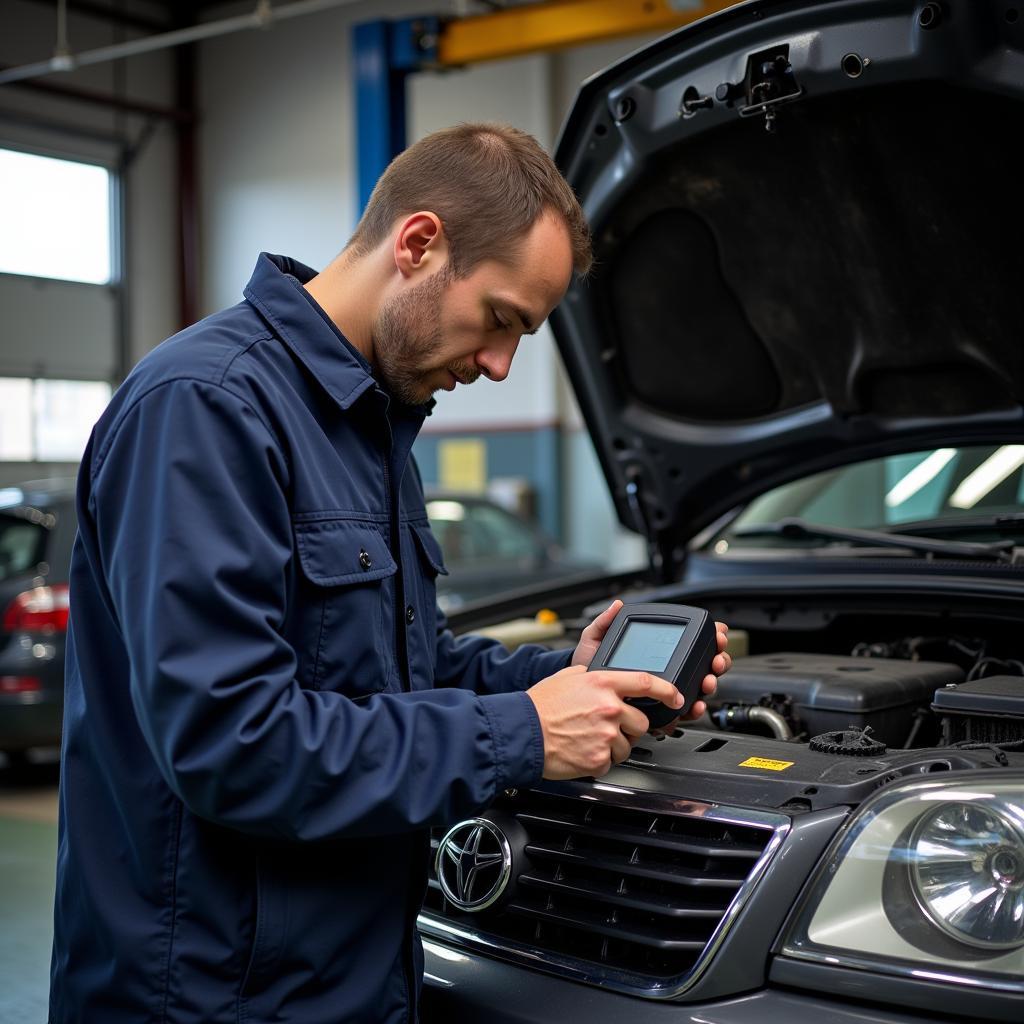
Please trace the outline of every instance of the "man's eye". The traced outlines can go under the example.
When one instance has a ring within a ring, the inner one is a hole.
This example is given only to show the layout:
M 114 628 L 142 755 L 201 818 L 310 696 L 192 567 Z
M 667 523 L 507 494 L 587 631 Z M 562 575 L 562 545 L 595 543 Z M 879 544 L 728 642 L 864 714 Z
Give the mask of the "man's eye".
M 494 327 L 498 329 L 504 330 L 508 328 L 508 324 L 501 319 L 495 309 L 492 307 L 490 311 Z

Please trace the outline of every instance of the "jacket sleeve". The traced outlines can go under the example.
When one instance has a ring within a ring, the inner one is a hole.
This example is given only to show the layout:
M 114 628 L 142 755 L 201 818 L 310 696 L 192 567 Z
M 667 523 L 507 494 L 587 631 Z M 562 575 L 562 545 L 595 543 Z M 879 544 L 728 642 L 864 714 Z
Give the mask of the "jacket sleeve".
M 511 653 L 500 643 L 493 639 L 470 635 L 455 638 L 442 612 L 438 609 L 437 658 L 435 673 L 435 686 L 464 688 L 478 694 L 506 694 L 524 690 L 569 665 L 573 654 L 572 650 L 550 651 L 538 645 L 522 645 Z
M 394 833 L 449 821 L 477 812 L 504 788 L 536 783 L 543 767 L 543 743 L 534 705 L 523 692 L 483 696 L 457 689 L 378 695 L 359 705 L 338 693 L 303 689 L 296 683 L 297 655 L 282 633 L 288 610 L 288 564 L 293 555 L 287 459 L 272 430 L 251 405 L 219 385 L 180 379 L 154 388 L 119 415 L 94 453 L 88 505 L 97 556 L 130 661 L 132 704 L 143 735 L 166 782 L 193 813 L 241 831 L 297 839 Z

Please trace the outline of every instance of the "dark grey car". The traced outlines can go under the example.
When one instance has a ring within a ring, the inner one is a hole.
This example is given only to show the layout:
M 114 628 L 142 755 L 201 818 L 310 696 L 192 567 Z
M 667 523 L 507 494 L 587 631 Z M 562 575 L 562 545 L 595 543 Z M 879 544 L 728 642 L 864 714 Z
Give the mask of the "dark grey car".
M 41 482 L 0 489 L 0 710 L 0 749 L 10 761 L 20 761 L 30 748 L 56 746 L 60 743 L 64 686 L 64 657 L 68 616 L 68 570 L 76 528 L 73 482 Z
M 434 490 L 426 493 L 426 507 L 431 529 L 442 548 L 448 575 L 438 577 L 438 605 L 447 613 L 466 603 L 525 588 L 530 588 L 600 573 L 601 563 L 567 556 L 539 527 L 484 496 Z
M 622 522 L 648 539 L 650 571 L 450 616 L 455 629 L 473 629 L 549 607 L 563 615 L 565 645 L 611 596 L 702 606 L 730 624 L 737 657 L 705 720 L 664 740 L 647 739 L 604 778 L 503 793 L 480 817 L 437 833 L 436 878 L 419 922 L 426 949 L 425 1019 L 433 1021 L 793 1022 L 1021 1021 L 1024 1012 L 1024 484 L 1024 214 L 1014 140 L 1024 127 L 1024 8 L 1013 0 L 760 0 L 731 8 L 648 46 L 584 83 L 563 131 L 556 158 L 589 213 L 597 262 L 590 281 L 574 284 L 551 321 Z M 854 479 L 837 492 L 822 476 L 836 471 Z

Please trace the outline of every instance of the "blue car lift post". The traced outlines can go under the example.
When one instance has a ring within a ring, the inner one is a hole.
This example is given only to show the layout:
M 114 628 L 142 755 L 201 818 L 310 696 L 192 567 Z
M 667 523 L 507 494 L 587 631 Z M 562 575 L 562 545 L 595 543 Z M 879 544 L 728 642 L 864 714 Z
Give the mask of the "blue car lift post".
M 358 217 L 364 209 L 376 182 L 392 159 L 406 147 L 406 80 L 409 74 L 436 66 L 439 18 L 427 17 L 396 20 L 380 20 L 354 25 L 353 40 L 356 94 Z

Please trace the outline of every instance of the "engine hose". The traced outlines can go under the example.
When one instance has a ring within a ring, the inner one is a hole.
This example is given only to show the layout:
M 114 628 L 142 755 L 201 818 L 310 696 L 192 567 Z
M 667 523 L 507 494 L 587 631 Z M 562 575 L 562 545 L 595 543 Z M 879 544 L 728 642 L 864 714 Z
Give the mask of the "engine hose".
M 778 712 L 766 707 L 739 705 L 716 710 L 712 717 L 718 727 L 724 730 L 735 730 L 744 725 L 751 723 L 766 725 L 776 739 L 785 741 L 792 740 L 793 733 L 786 719 Z

